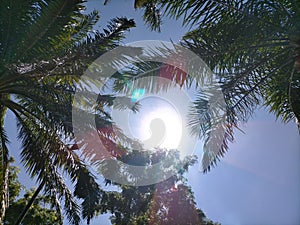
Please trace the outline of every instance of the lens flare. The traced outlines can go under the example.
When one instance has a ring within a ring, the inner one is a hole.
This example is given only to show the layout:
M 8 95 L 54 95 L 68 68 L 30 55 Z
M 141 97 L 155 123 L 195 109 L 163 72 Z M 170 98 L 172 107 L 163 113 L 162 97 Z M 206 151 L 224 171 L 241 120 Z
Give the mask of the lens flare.
M 145 89 L 137 89 L 133 91 L 131 99 L 132 102 L 136 102 L 137 101 L 143 97 L 145 93 Z
M 145 147 L 178 149 L 181 158 L 192 155 L 198 143 L 198 136 L 192 135 L 187 125 L 188 121 L 187 116 L 198 115 L 198 111 L 194 114 L 190 112 L 192 100 L 186 89 L 195 81 L 202 92 L 206 93 L 209 109 L 215 113 L 210 122 L 212 132 L 205 136 L 204 153 L 202 159 L 202 168 L 208 168 L 214 161 L 216 156 L 219 152 L 225 132 L 224 128 L 226 123 L 225 118 L 221 112 L 226 112 L 223 94 L 210 69 L 199 56 L 188 49 L 176 44 L 162 41 L 141 41 L 118 47 L 102 55 L 92 63 L 81 77 L 80 81 L 76 87 L 72 108 L 72 122 L 76 143 L 85 157 L 90 158 L 96 162 L 100 173 L 107 179 L 117 183 L 136 186 L 143 186 L 157 183 L 166 180 L 178 172 L 177 163 L 167 157 L 154 163 L 150 162 L 143 166 L 123 162 L 120 158 L 124 153 L 132 151 L 145 153 Z M 121 70 L 126 71 L 133 65 L 150 66 L 135 75 L 125 84 L 116 82 L 117 97 L 104 94 L 105 98 L 99 101 L 99 93 L 112 84 L 108 81 L 115 80 L 114 75 Z M 146 103 L 147 113 L 143 115 L 139 114 L 141 110 L 133 109 L 132 104 L 137 105 L 151 96 L 154 96 L 162 101 L 166 101 L 164 105 L 157 106 Z M 94 85 L 88 85 L 92 79 Z

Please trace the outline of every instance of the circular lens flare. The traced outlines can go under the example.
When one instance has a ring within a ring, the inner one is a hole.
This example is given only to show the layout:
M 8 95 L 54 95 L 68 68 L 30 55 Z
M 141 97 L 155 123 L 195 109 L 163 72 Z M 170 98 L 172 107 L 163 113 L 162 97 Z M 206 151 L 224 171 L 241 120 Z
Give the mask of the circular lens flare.
M 212 132 L 206 136 L 203 150 L 202 167 L 204 171 L 213 163 L 222 146 L 222 141 L 225 134 L 226 118 L 220 111 L 226 111 L 223 93 L 214 79 L 213 73 L 205 63 L 196 54 L 189 50 L 173 43 L 158 41 L 141 41 L 113 49 L 102 55 L 91 64 L 85 72 L 76 88 L 72 108 L 72 123 L 77 144 L 86 158 L 94 154 L 100 154 L 102 161 L 90 159 L 98 163 L 99 172 L 107 179 L 117 183 L 136 186 L 143 186 L 157 183 L 167 179 L 178 172 L 176 162 L 172 161 L 167 157 L 156 163 L 143 166 L 128 164 L 116 157 L 116 149 L 124 153 L 124 149 L 139 151 L 146 150 L 139 141 L 134 140 L 133 136 L 137 137 L 145 135 L 144 143 L 152 142 L 152 136 L 156 140 L 152 147 L 158 146 L 163 147 L 176 147 L 180 153 L 180 157 L 192 155 L 198 142 L 198 136 L 192 135 L 188 127 L 191 99 L 187 92 L 185 84 L 188 76 L 198 84 L 202 91 L 206 93 L 209 109 L 216 114 L 211 120 Z M 96 121 L 100 122 L 102 118 L 95 117 L 95 109 L 99 104 L 99 94 L 96 90 L 103 90 L 109 80 L 117 72 L 134 64 L 145 63 L 151 62 L 162 64 L 168 66 L 159 69 L 159 77 L 151 70 L 144 76 L 136 76 L 134 80 L 128 84 L 124 85 L 124 89 L 113 101 L 113 107 L 111 107 L 111 116 L 104 113 L 106 117 L 111 117 L 112 121 L 103 121 L 104 128 L 109 130 L 100 135 Z M 127 106 L 133 110 L 132 106 L 149 96 L 155 96 L 160 99 L 164 99 L 176 111 L 175 115 L 182 119 L 182 126 L 175 126 L 177 120 L 172 118 L 171 113 L 162 106 L 158 107 L 147 104 L 148 109 L 143 117 L 140 111 L 133 117 L 130 112 L 121 106 Z M 182 132 L 180 138 L 176 138 L 178 130 Z M 136 115 L 140 115 L 140 120 L 136 119 Z M 88 86 L 91 80 L 94 85 Z M 177 148 L 176 141 L 180 141 Z M 124 101 L 125 105 L 119 103 Z M 136 122 L 129 122 L 131 116 L 131 120 Z

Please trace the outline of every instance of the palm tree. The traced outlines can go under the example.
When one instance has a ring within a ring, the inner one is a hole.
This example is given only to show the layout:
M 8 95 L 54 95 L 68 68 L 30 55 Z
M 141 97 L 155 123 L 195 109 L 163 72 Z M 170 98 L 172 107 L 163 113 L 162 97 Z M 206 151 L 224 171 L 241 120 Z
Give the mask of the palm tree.
M 73 130 L 71 122 L 72 99 L 75 89 L 74 83 L 79 81 L 80 76 L 90 63 L 106 51 L 116 46 L 123 36 L 123 32 L 133 26 L 134 22 L 125 18 L 117 18 L 111 21 L 104 33 L 90 31 L 99 18 L 97 11 L 87 15 L 82 14 L 84 0 L 73 0 L 69 1 L 59 0 L 12 1 L 4 0 L 0 10 L 0 25 L 1 29 L 0 42 L 0 112 L 1 116 L 0 133 L 0 166 L 1 176 L 0 185 L 1 197 L 1 208 L 0 223 L 2 223 L 8 203 L 8 190 L 9 150 L 7 146 L 9 138 L 6 134 L 4 124 L 7 109 L 14 114 L 18 125 L 18 133 L 22 143 L 21 156 L 22 162 L 31 176 L 36 178 L 40 184 L 35 195 L 42 189 L 53 198 L 55 208 L 61 213 L 60 201 L 64 201 L 64 210 L 69 221 L 73 224 L 79 224 L 80 218 L 80 208 L 75 198 L 82 199 L 82 217 L 88 221 L 94 216 L 94 206 L 100 200 L 102 192 L 88 166 L 84 163 L 76 152 L 72 141 L 73 135 Z M 67 174 L 74 186 L 74 194 L 66 184 L 63 174 Z M 17 222 L 21 223 L 22 217 Z M 22 215 L 26 214 L 26 209 Z
M 299 1 L 279 0 L 250 0 L 246 1 L 238 0 L 220 1 L 216 0 L 200 1 L 196 0 L 172 1 L 165 0 L 143 1 L 136 0 L 134 4 L 136 8 L 144 9 L 144 18 L 153 30 L 159 31 L 162 17 L 166 16 L 177 19 L 183 18 L 183 25 L 190 26 L 190 31 L 182 38 L 181 45 L 190 49 L 201 57 L 211 68 L 220 84 L 226 103 L 226 134 L 221 147 L 217 155 L 209 154 L 209 150 L 205 150 L 202 161 L 204 171 L 209 170 L 228 149 L 227 142 L 233 140 L 233 127 L 238 128 L 239 122 L 246 122 L 256 108 L 262 104 L 285 122 L 295 120 L 300 129 L 300 96 L 299 92 L 300 84 L 300 5 Z M 199 93 L 199 97 L 194 103 L 194 107 L 191 113 L 190 125 L 193 130 L 199 133 L 200 137 L 206 138 L 211 135 L 210 114 L 207 100 Z

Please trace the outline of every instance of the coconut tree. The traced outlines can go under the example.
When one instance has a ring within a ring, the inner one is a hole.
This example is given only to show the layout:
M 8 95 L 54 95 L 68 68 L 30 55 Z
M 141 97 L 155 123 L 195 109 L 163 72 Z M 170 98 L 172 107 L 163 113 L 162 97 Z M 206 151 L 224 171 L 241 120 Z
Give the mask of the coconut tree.
M 181 44 L 199 55 L 211 68 L 220 84 L 226 104 L 226 134 L 218 154 L 212 154 L 206 149 L 203 156 L 203 171 L 209 170 L 228 149 L 227 142 L 233 140 L 233 133 L 234 127 L 238 128 L 239 122 L 246 122 L 258 106 L 264 105 L 284 122 L 295 120 L 299 127 L 300 115 L 299 89 L 300 71 L 300 5 L 299 1 L 281 0 L 249 0 L 245 1 L 239 0 L 217 1 L 218 0 L 199 1 L 191 0 L 178 1 L 158 0 L 151 1 L 135 0 L 134 7 L 144 11 L 144 20 L 150 25 L 151 29 L 159 31 L 164 16 L 183 20 L 183 25 L 190 27 L 190 31 L 183 37 Z M 190 125 L 193 130 L 206 140 L 211 134 L 211 117 L 208 106 L 209 102 L 199 94 L 199 98 L 194 102 L 194 106 L 191 112 Z
M 7 146 L 9 139 L 5 131 L 5 117 L 7 110 L 11 111 L 15 116 L 18 126 L 18 135 L 22 143 L 22 147 L 20 151 L 22 162 L 30 175 L 36 178 L 39 184 L 35 196 L 42 189 L 53 198 L 54 206 L 57 211 L 61 212 L 60 200 L 64 202 L 64 211 L 69 221 L 73 224 L 78 224 L 80 220 L 80 211 L 82 211 L 82 217 L 88 221 L 94 216 L 93 206 L 100 200 L 102 193 L 96 181 L 89 168 L 78 155 L 72 142 L 73 134 L 71 119 L 72 96 L 75 90 L 75 83 L 79 80 L 80 76 L 90 63 L 106 51 L 116 46 L 118 42 L 123 36 L 123 32 L 134 25 L 134 21 L 123 18 L 117 18 L 111 21 L 104 33 L 92 32 L 92 27 L 99 18 L 97 11 L 87 15 L 82 14 L 84 1 L 79 0 L 65 1 L 61 0 L 43 1 L 38 0 L 14 1 L 4 0 L 0 9 L 1 20 L 0 51 L 1 58 L 0 67 L 0 112 L 1 116 L 0 133 L 0 155 L 1 163 L 0 167 L 1 175 L 0 183 L 1 187 L 1 210 L 0 223 L 2 223 L 8 203 L 8 190 L 9 150 Z M 65 182 L 63 174 L 67 174 L 74 186 L 73 194 Z M 30 205 L 29 203 L 17 223 L 21 223 L 22 219 Z M 77 198 L 81 199 L 81 209 L 77 202 Z

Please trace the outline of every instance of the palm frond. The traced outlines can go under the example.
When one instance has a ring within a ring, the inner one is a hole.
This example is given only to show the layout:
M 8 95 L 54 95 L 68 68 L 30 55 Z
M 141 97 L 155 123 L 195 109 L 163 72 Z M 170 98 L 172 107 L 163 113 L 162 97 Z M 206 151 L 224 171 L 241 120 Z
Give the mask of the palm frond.
M 75 16 L 80 16 L 79 11 L 83 9 L 83 1 L 79 0 L 66 1 L 58 0 L 47 2 L 41 1 L 36 5 L 32 6 L 39 9 L 31 16 L 36 18 L 24 29 L 24 34 L 21 41 L 22 44 L 18 46 L 18 50 L 19 54 L 16 58 L 21 59 L 32 58 L 33 55 L 36 59 L 37 54 L 41 58 L 46 55 L 44 54 L 46 50 L 45 46 L 49 47 L 52 43 L 56 43 L 58 41 L 67 41 L 66 36 L 72 34 L 68 34 L 65 26 L 71 25 L 70 22 L 71 21 L 76 24 Z M 47 49 L 50 53 L 53 49 Z M 47 54 L 49 57 L 49 52 Z
M 161 31 L 160 28 L 162 23 L 161 12 L 159 7 L 157 3 L 154 2 L 156 1 L 151 1 L 149 2 L 145 1 L 145 2 L 142 6 L 144 9 L 144 13 L 143 17 L 145 22 L 148 24 L 149 24 L 150 29 L 153 30 L 160 32 Z M 137 0 L 135 3 L 135 8 L 141 7 L 140 6 L 136 4 Z
M 271 106 L 271 110 L 285 121 L 297 118 L 299 104 L 296 99 L 297 79 L 289 79 L 298 76 L 293 67 L 296 59 L 295 48 L 290 42 L 289 33 L 294 28 L 293 16 L 295 12 L 290 4 L 276 1 L 232 1 L 228 2 L 208 1 L 204 4 L 210 7 L 212 11 L 202 11 L 200 5 L 196 8 L 195 2 L 188 6 L 182 3 L 182 7 L 187 9 L 193 5 L 190 11 L 185 11 L 189 17 L 185 17 L 184 21 L 195 26 L 195 22 L 199 22 L 198 27 L 184 36 L 182 45 L 190 49 L 201 57 L 210 67 L 219 81 L 224 97 L 227 108 L 226 113 L 226 136 L 229 141 L 233 139 L 233 127 L 237 127 L 241 122 L 246 122 L 260 104 Z M 194 130 L 198 130 L 203 134 L 210 131 L 209 127 L 209 117 L 204 118 L 203 111 L 199 105 L 195 105 L 192 123 Z M 203 154 L 204 165 L 208 166 L 212 158 L 218 159 L 220 155 L 208 151 Z M 226 141 L 220 149 L 220 153 L 227 149 Z M 182 15 L 175 11 L 171 14 Z M 213 159 L 211 166 L 216 163 Z M 199 14 L 204 18 L 197 18 Z M 224 12 L 226 8 L 230 10 Z M 201 130 L 201 121 L 203 126 Z
M 68 149 L 57 134 L 43 129 L 37 123 L 34 127 L 28 118 L 23 118 L 19 115 L 18 119 L 19 123 L 19 136 L 22 140 L 23 148 L 21 155 L 28 172 L 33 176 L 37 176 L 38 180 L 45 183 L 44 190 L 55 197 L 58 195 L 60 199 L 63 198 L 65 202 L 64 207 L 65 211 L 70 222 L 74 224 L 78 224 L 80 219 L 79 213 L 80 209 L 76 202 L 75 196 L 83 200 L 82 205 L 82 214 L 84 219 L 90 220 L 95 214 L 95 206 L 91 205 L 100 202 L 101 194 L 100 188 L 95 180 L 96 179 L 90 172 L 86 165 L 84 165 L 79 157 L 74 151 Z M 74 196 L 64 182 L 64 178 L 59 173 L 60 170 L 67 172 L 72 182 L 75 183 Z

